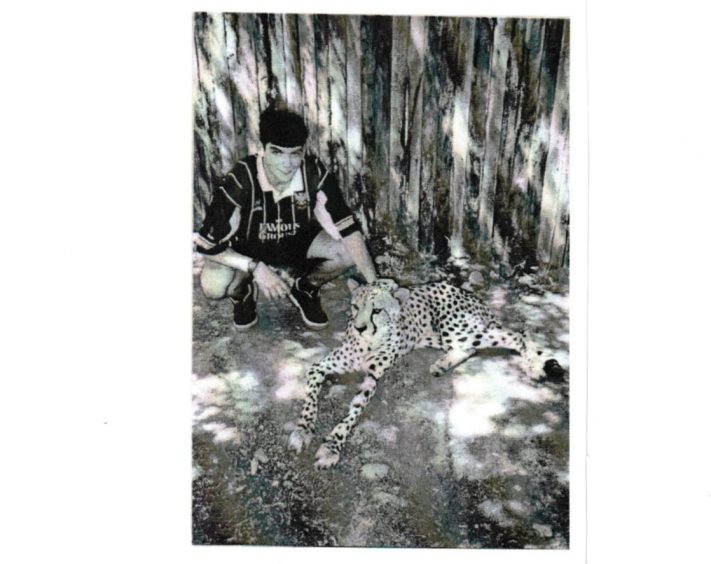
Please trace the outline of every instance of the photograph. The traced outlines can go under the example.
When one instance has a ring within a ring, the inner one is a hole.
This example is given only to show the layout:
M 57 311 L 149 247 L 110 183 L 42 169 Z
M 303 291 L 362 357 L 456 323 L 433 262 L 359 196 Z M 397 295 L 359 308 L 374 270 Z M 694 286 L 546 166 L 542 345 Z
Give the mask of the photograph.
M 191 38 L 192 68 L 192 177 L 192 380 L 191 385 L 192 545 L 568 550 L 571 544 L 571 485 L 585 478 L 571 473 L 570 351 L 571 224 L 570 187 L 570 19 L 563 18 L 193 12 Z
M 43 562 L 298 563 L 519 564 L 708 563 L 711 514 L 711 417 L 704 323 L 711 313 L 707 287 L 708 162 L 708 21 L 699 2 L 638 4 L 607 0 L 485 0 L 435 3 L 364 1 L 348 7 L 310 1 L 145 3 L 135 0 L 87 9 L 88 2 L 9 2 L 3 17 L 3 116 L 5 272 L 3 279 L 3 445 L 0 561 L 16 564 Z

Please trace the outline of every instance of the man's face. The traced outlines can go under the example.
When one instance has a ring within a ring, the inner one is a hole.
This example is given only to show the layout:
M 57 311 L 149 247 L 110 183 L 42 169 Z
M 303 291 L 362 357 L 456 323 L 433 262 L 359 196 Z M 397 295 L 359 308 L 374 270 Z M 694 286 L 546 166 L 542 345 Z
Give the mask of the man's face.
M 264 160 L 264 164 L 270 176 L 270 180 L 274 180 L 278 184 L 284 184 L 290 182 L 292 178 L 301 165 L 304 154 L 304 150 L 303 146 L 293 147 L 288 148 L 275 145 L 271 143 L 267 143 L 265 147 Z

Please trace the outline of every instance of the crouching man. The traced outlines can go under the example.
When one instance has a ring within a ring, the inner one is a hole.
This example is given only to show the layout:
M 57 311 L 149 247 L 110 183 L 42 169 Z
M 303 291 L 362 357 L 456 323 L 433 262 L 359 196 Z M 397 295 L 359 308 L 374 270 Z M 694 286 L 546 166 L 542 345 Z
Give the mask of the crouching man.
M 206 257 L 200 281 L 204 294 L 211 299 L 231 298 L 234 308 L 234 325 L 241 331 L 257 324 L 256 298 L 260 291 L 269 299 L 289 297 L 299 310 L 306 325 L 316 328 L 326 327 L 328 319 L 320 304 L 319 289 L 326 282 L 335 278 L 354 265 L 368 282 L 376 281 L 376 271 L 358 226 L 339 189 L 337 180 L 316 157 L 303 153 L 309 130 L 299 115 L 287 110 L 267 109 L 260 117 L 260 139 L 264 150 L 238 161 L 235 167 L 223 177 L 215 190 L 197 239 L 196 249 Z M 272 268 L 285 267 L 295 269 L 297 277 L 290 289 Z

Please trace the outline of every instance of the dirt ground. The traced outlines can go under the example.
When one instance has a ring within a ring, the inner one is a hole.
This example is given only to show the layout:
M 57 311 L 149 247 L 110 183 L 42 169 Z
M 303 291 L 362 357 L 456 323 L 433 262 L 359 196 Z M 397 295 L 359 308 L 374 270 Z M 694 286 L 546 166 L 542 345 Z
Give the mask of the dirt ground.
M 428 368 L 440 352 L 420 349 L 406 356 L 387 374 L 333 469 L 319 471 L 313 467 L 315 453 L 322 439 L 345 413 L 363 375 L 352 374 L 324 384 L 316 437 L 299 456 L 287 450 L 287 440 L 300 412 L 307 367 L 340 343 L 344 335 L 349 294 L 343 278 L 322 290 L 322 301 L 332 323 L 322 331 L 307 330 L 291 302 L 269 303 L 260 298 L 258 326 L 240 334 L 232 328 L 229 301 L 209 301 L 200 293 L 197 275 L 201 264 L 196 257 L 193 316 L 193 543 L 254 545 L 503 548 L 567 548 L 569 543 L 568 432 L 568 375 L 561 381 L 526 382 L 510 355 L 497 351 L 471 359 L 441 378 L 429 377 Z M 563 366 L 568 367 L 568 302 L 566 289 L 543 287 L 526 277 L 505 281 L 492 273 L 471 271 L 470 281 L 506 325 L 535 335 L 540 344 L 548 347 Z M 421 272 L 410 281 L 429 278 L 432 272 Z

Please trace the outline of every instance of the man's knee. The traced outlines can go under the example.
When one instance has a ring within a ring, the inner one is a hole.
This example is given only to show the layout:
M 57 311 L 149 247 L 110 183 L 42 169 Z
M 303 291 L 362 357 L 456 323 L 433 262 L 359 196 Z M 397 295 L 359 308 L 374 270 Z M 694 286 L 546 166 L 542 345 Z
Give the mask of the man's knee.
M 337 254 L 338 260 L 344 268 L 347 268 L 355 265 L 353 258 L 344 245 L 341 241 L 337 249 Z
M 220 299 L 227 296 L 230 288 L 234 281 L 236 271 L 228 267 L 214 263 L 206 260 L 203 269 L 201 273 L 200 280 L 201 287 L 204 294 L 208 299 Z
M 319 260 L 330 266 L 340 268 L 347 268 L 354 265 L 353 259 L 342 241 L 329 240 L 327 244 L 322 244 L 315 248 L 310 249 L 315 252 L 309 252 L 309 258 Z

